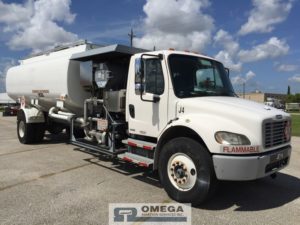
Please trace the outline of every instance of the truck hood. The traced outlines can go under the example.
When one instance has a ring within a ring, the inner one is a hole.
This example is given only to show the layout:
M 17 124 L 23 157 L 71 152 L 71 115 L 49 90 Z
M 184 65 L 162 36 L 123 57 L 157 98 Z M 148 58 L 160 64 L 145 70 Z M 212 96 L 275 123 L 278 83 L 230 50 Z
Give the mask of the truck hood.
M 260 146 L 260 152 L 269 151 L 281 146 L 276 146 L 265 149 L 263 146 L 264 139 L 263 130 L 263 123 L 266 121 L 277 121 L 290 119 L 290 115 L 281 110 L 251 101 L 235 97 L 201 97 L 199 98 L 180 99 L 177 103 L 177 115 L 178 121 L 183 121 L 182 123 L 195 130 L 204 140 L 209 140 L 205 143 L 209 146 L 210 150 L 217 153 L 220 148 L 215 140 L 214 136 L 217 131 L 225 131 L 233 133 L 243 134 L 251 141 L 251 145 Z M 282 146 L 287 144 L 285 142 Z
M 282 118 L 289 117 L 289 115 L 283 111 L 266 105 L 243 99 L 235 97 L 199 97 L 201 98 L 196 98 L 182 99 L 178 101 L 177 106 L 177 114 L 179 111 L 180 107 L 184 107 L 185 113 L 196 113 L 207 114 L 225 117 L 229 117 L 226 119 L 231 119 L 236 121 L 238 118 L 242 119 L 246 119 L 254 121 L 260 122 L 265 119 L 269 119 L 271 118 L 275 119 L 281 114 Z

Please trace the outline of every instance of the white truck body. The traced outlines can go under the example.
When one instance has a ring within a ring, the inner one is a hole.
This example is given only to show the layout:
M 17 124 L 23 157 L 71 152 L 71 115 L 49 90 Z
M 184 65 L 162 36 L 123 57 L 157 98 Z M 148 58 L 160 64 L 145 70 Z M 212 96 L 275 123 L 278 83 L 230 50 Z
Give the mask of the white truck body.
M 21 143 L 30 143 L 42 140 L 44 130 L 54 133 L 65 128 L 70 129 L 70 142 L 75 145 L 104 154 L 159 171 L 160 178 L 168 194 L 175 200 L 197 204 L 203 202 L 210 194 L 217 180 L 252 180 L 271 175 L 288 165 L 291 153 L 291 119 L 289 114 L 271 107 L 236 97 L 234 93 L 227 73 L 222 64 L 209 57 L 193 53 L 170 50 L 150 52 L 118 45 L 109 46 L 88 50 L 87 44 L 83 44 L 59 52 L 55 52 L 22 61 L 20 65 L 9 70 L 7 77 L 7 88 L 9 96 L 15 99 L 25 98 L 26 104 L 18 114 L 18 135 Z M 85 130 L 81 138 L 75 137 L 78 130 Z

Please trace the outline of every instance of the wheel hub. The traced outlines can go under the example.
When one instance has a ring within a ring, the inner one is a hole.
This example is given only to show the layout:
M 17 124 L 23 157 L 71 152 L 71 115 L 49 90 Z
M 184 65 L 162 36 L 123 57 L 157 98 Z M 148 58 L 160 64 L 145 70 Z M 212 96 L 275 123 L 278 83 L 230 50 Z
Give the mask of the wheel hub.
M 19 124 L 19 135 L 22 139 L 24 137 L 25 133 L 25 125 L 24 121 L 20 121 Z
M 186 191 L 191 189 L 195 184 L 196 180 L 196 168 L 192 160 L 186 155 L 182 153 L 177 153 L 170 158 L 168 164 L 168 173 L 171 183 L 178 189 Z
M 186 172 L 187 171 L 186 167 L 183 162 L 178 162 L 178 161 L 174 163 L 173 162 L 171 169 L 172 172 L 174 172 L 170 175 L 172 176 L 174 181 L 179 184 L 184 184 L 186 182 L 188 175 Z
M 184 176 L 185 178 L 185 172 L 182 166 L 178 166 L 176 167 L 175 168 L 175 173 L 176 177 L 182 179 Z

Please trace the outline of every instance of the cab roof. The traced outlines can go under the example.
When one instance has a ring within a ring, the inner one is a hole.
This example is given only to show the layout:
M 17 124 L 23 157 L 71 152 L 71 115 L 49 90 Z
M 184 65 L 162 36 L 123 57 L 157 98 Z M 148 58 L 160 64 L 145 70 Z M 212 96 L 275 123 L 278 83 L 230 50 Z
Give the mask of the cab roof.
M 104 59 L 108 59 L 125 56 L 130 56 L 139 53 L 144 53 L 150 51 L 148 50 L 126 46 L 122 45 L 116 44 L 115 45 L 111 45 L 94 49 L 88 50 L 84 52 L 73 54 L 70 59 L 72 60 L 81 61 L 99 60 Z

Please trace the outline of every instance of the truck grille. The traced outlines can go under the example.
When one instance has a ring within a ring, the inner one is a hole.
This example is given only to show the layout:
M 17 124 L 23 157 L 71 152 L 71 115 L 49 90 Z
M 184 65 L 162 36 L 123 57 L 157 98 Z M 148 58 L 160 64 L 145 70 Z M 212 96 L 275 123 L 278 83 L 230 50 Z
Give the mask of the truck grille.
M 286 121 L 265 121 L 263 126 L 264 142 L 264 146 L 265 148 L 269 148 L 275 146 L 283 144 L 290 141 L 290 121 L 284 120 Z

